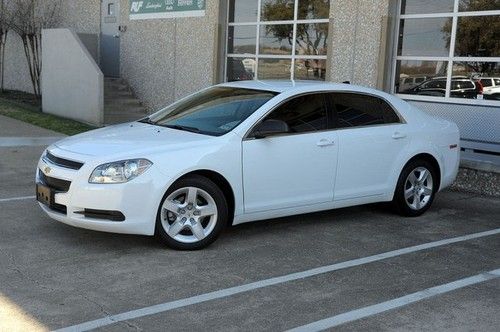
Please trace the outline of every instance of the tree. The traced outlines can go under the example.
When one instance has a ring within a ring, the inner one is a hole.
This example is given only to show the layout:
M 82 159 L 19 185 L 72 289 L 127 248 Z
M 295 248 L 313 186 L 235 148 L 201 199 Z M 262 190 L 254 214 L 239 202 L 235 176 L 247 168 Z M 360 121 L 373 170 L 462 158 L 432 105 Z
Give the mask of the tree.
M 4 92 L 4 75 L 5 51 L 10 22 L 10 16 L 5 9 L 7 9 L 4 2 L 6 0 L 0 0 L 0 92 Z
M 54 27 L 57 25 L 59 18 L 58 14 L 60 5 L 60 0 L 15 0 L 12 4 L 12 15 L 11 28 L 15 33 L 19 35 L 22 41 L 26 58 L 28 63 L 29 72 L 33 87 L 34 96 L 39 99 L 41 96 L 41 86 L 40 78 L 42 65 L 41 54 L 41 49 L 42 29 Z

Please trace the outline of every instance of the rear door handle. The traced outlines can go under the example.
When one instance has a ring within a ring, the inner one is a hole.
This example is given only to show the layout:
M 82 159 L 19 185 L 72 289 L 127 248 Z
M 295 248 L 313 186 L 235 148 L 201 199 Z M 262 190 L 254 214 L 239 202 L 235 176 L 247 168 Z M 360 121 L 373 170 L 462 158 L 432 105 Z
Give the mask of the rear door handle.
M 332 140 L 324 139 L 322 139 L 315 144 L 319 147 L 323 147 L 335 145 L 335 142 Z
M 392 136 L 393 139 L 402 139 L 407 137 L 407 135 L 403 133 L 399 132 L 394 132 Z

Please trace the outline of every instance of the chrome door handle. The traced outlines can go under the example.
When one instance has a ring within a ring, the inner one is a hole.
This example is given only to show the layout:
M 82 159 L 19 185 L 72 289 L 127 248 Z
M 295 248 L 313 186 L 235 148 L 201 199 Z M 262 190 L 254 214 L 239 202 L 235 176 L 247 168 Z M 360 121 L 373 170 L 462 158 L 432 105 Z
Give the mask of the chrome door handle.
M 322 139 L 315 144 L 319 147 L 323 147 L 335 145 L 334 141 L 326 139 Z
M 395 139 L 402 139 L 407 137 L 407 135 L 403 133 L 399 132 L 395 132 L 394 134 L 393 132 L 392 138 Z

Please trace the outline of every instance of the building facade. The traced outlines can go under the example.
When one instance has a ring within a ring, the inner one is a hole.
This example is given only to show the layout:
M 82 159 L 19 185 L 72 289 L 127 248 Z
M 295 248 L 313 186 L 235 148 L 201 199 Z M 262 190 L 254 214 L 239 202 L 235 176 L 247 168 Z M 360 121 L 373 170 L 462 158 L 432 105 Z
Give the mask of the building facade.
M 321 80 L 352 83 L 381 89 L 398 95 L 426 111 L 455 121 L 460 127 L 465 155 L 500 163 L 500 0 L 205 0 L 64 0 L 62 4 L 60 26 L 70 28 L 79 33 L 105 74 L 125 79 L 148 108 L 154 110 L 201 88 L 225 81 L 249 79 L 274 79 Z M 15 37 L 9 37 L 6 66 L 6 86 L 10 89 L 30 91 L 31 87 L 20 43 Z

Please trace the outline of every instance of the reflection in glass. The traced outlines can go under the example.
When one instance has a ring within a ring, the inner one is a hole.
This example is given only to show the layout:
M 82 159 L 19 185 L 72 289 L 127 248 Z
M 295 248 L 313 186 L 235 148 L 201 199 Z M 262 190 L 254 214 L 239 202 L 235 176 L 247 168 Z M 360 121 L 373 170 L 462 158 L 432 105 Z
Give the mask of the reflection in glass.
M 291 79 L 291 60 L 287 59 L 259 59 L 258 66 L 258 79 Z
M 460 0 L 459 5 L 459 11 L 481 11 L 496 10 L 500 10 L 500 1 L 498 0 Z
M 262 25 L 260 29 L 259 52 L 261 54 L 270 54 L 287 55 L 291 55 L 292 51 L 293 25 L 289 24 L 283 25 Z
M 326 68 L 326 60 L 312 59 L 295 59 L 295 65 L 294 80 L 325 80 Z
M 227 81 L 252 80 L 255 76 L 256 61 L 255 58 L 245 58 L 227 57 Z
M 294 6 L 295 0 L 262 0 L 261 3 L 262 8 L 261 13 L 261 21 L 272 21 L 293 20 L 294 16 Z
M 500 16 L 478 16 L 476 17 L 459 17 L 456 36 L 455 56 L 492 57 L 500 57 Z
M 258 0 L 229 0 L 229 22 L 257 22 L 258 4 Z
M 396 73 L 395 92 L 405 94 L 422 95 L 444 97 L 446 93 L 447 62 L 439 61 L 401 60 L 397 62 Z
M 495 82 L 500 82 L 500 62 L 453 62 L 453 78 L 461 78 L 460 81 L 466 81 L 466 87 L 462 86 L 458 86 L 452 82 L 452 90 L 465 89 L 474 89 L 474 93 L 462 94 L 463 98 L 476 99 L 500 100 L 500 84 L 496 86 Z M 471 88 L 469 82 L 473 82 L 475 86 Z
M 325 19 L 329 18 L 330 0 L 299 0 L 298 5 L 298 20 L 313 19 Z
M 449 51 L 452 22 L 452 18 L 421 18 L 417 19 L 407 19 L 401 20 L 398 51 L 398 55 L 403 56 L 449 56 Z
M 328 27 L 328 23 L 322 23 L 320 24 L 297 24 L 296 51 L 296 55 L 327 55 L 327 45 Z
M 454 8 L 454 0 L 402 0 L 401 9 L 401 14 L 418 14 L 441 13 L 449 13 L 453 12 Z
M 256 26 L 248 26 L 228 26 L 228 53 L 239 54 L 245 54 L 247 53 L 252 54 L 256 54 L 256 35 L 257 31 Z

